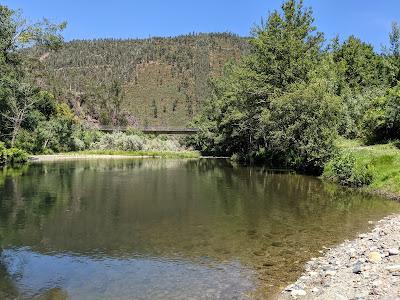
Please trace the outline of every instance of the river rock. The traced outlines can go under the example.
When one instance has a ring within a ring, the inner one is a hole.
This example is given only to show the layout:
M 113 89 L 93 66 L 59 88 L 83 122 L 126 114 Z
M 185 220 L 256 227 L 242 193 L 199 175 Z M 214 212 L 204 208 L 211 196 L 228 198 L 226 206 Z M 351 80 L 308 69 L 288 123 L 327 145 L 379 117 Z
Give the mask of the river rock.
M 372 263 L 379 263 L 382 259 L 381 255 L 377 252 L 373 251 L 368 254 L 368 261 Z
M 362 264 L 360 263 L 356 263 L 354 266 L 352 271 L 354 272 L 352 273 L 359 274 L 362 272 Z
M 283 245 L 284 244 L 280 241 L 273 241 L 271 244 L 271 246 L 276 247 L 282 247 Z
M 400 272 L 400 264 L 396 265 L 393 265 L 386 267 L 386 270 L 392 273 L 396 272 Z
M 307 294 L 305 290 L 298 289 L 296 290 L 292 290 L 291 292 L 291 296 L 294 297 L 301 296 L 305 296 Z
M 346 241 L 331 250 L 325 251 L 322 257 L 312 259 L 307 265 L 307 269 L 304 274 L 308 275 L 306 280 L 301 276 L 295 284 L 293 295 L 289 292 L 283 293 L 280 300 L 301 299 L 350 299 L 356 300 L 367 299 L 375 300 L 382 299 L 400 299 L 400 215 L 394 215 L 384 219 L 377 224 L 374 230 L 351 241 Z M 302 292 L 298 293 L 297 289 L 307 291 L 306 295 Z
M 325 272 L 325 276 L 334 276 L 336 273 L 336 271 L 332 270 L 328 270 Z

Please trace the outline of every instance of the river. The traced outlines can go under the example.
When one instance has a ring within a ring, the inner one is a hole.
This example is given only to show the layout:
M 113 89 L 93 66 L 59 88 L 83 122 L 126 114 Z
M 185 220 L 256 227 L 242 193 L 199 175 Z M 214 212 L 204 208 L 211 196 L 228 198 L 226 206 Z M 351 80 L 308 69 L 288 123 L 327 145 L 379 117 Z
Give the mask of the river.
M 312 177 L 257 167 L 242 167 L 222 159 L 175 160 L 170 159 L 110 159 L 33 163 L 22 168 L 0 170 L 0 299 L 45 297 L 51 299 L 233 299 L 268 298 L 301 274 L 304 263 L 324 248 L 341 242 L 369 228 L 369 221 L 373 221 L 400 210 L 398 203 L 344 189 Z

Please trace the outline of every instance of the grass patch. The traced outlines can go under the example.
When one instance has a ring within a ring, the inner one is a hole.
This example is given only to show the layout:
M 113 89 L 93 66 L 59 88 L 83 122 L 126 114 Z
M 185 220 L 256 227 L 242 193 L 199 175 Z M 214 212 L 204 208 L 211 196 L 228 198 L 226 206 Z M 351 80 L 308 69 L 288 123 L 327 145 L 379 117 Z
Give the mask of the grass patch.
M 350 153 L 355 159 L 358 165 L 367 166 L 369 167 L 372 174 L 372 180 L 370 184 L 365 187 L 366 190 L 392 194 L 400 195 L 400 149 L 396 147 L 393 143 L 389 144 L 383 144 L 368 146 L 363 146 L 360 141 L 354 140 L 344 140 L 342 139 L 337 142 L 338 147 L 346 153 Z M 326 171 L 325 169 L 324 176 Z
M 152 157 L 171 158 L 180 158 L 184 159 L 193 158 L 199 158 L 200 156 L 199 152 L 195 151 L 132 151 L 110 150 L 83 150 L 85 151 L 71 152 L 65 153 L 65 155 L 113 155 L 136 156 L 148 156 Z

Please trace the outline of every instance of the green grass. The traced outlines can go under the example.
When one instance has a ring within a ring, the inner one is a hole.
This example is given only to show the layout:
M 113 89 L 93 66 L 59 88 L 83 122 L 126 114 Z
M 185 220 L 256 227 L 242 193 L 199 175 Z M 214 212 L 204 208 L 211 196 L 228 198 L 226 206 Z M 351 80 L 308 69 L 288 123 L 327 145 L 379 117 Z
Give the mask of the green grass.
M 400 197 L 400 150 L 392 144 L 383 144 L 368 146 L 363 146 L 361 142 L 356 140 L 339 140 L 338 145 L 340 148 L 351 152 L 358 161 L 364 164 L 368 164 L 372 166 L 373 180 L 369 186 L 364 189 L 382 193 L 394 194 Z
M 65 153 L 65 155 L 115 155 L 138 156 L 148 156 L 152 157 L 171 158 L 180 158 L 184 159 L 193 158 L 199 158 L 200 156 L 199 152 L 195 151 L 131 151 L 109 150 L 83 150 L 85 151 L 71 152 Z

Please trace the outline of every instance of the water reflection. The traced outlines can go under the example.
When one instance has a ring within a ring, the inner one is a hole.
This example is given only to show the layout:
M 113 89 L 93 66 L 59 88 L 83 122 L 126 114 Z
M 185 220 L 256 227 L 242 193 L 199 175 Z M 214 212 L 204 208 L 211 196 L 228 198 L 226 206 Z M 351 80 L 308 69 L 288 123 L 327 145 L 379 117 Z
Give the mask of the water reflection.
M 236 298 L 243 292 L 242 298 L 247 298 L 244 292 L 253 286 L 250 277 L 251 273 L 246 274 L 239 264 L 219 264 L 211 266 L 196 264 L 184 260 L 174 261 L 165 260 L 158 258 L 144 258 L 138 257 L 126 259 L 110 258 L 96 259 L 92 257 L 78 256 L 68 254 L 48 255 L 41 254 L 27 249 L 8 249 L 3 252 L 3 261 L 11 277 L 15 279 L 23 297 L 33 297 L 45 294 L 64 299 L 68 298 L 81 299 L 187 299 L 189 290 L 191 296 L 195 299 L 204 299 L 217 298 L 222 295 L 228 299 Z
M 250 269 L 258 273 L 252 278 L 254 284 L 258 277 L 262 282 L 261 292 L 267 295 L 298 275 L 304 262 L 322 248 L 352 237 L 357 231 L 366 229 L 367 221 L 377 219 L 391 212 L 399 211 L 398 204 L 373 197 L 367 197 L 328 185 L 312 177 L 270 171 L 265 169 L 235 166 L 224 160 L 106 160 L 35 164 L 18 171 L 0 173 L 0 234 L 4 251 L 2 258 L 9 276 L 0 275 L 0 289 L 33 294 L 27 287 L 32 286 L 35 293 L 49 292 L 98 298 L 96 283 L 111 293 L 127 293 L 139 298 L 154 291 L 154 298 L 165 298 L 163 292 L 174 290 L 184 298 L 192 296 L 199 298 L 197 290 L 209 289 L 213 296 L 222 295 L 226 298 L 245 296 L 252 289 L 249 283 Z M 90 289 L 79 288 L 65 282 L 83 281 L 78 276 L 68 272 L 86 264 L 96 269 L 92 276 L 86 275 L 85 283 Z M 20 255 L 30 262 L 19 276 L 15 276 L 12 266 Z M 108 271 L 117 277 L 127 273 L 134 290 L 127 281 L 118 280 L 118 288 L 107 278 Z M 54 269 L 41 276 L 41 261 L 53 261 Z M 68 278 L 64 280 L 34 282 L 33 278 L 42 278 L 43 276 Z M 145 265 L 148 272 L 136 272 L 136 267 Z M 145 273 L 154 280 L 144 281 Z M 163 281 L 158 277 L 159 272 L 165 275 Z M 1 288 L 7 280 L 12 285 Z

